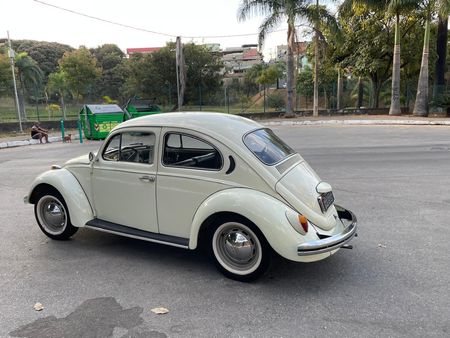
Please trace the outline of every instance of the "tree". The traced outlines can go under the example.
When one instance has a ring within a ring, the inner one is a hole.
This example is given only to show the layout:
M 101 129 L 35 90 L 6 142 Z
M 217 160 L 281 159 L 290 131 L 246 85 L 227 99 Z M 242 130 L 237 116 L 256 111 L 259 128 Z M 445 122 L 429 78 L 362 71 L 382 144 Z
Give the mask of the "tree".
M 371 81 L 370 100 L 372 107 L 379 107 L 381 92 L 391 77 L 393 64 L 394 53 L 391 41 L 394 39 L 395 33 L 396 19 L 381 11 L 377 11 L 367 6 L 350 6 L 349 9 L 339 11 L 338 22 L 341 29 L 342 39 L 335 39 L 333 35 L 327 37 L 331 57 L 335 63 L 339 64 L 341 69 L 346 69 L 357 77 L 367 78 Z M 403 49 L 400 67 L 403 71 L 405 79 L 412 78 L 418 75 L 421 45 L 418 40 L 421 28 L 419 24 L 422 20 L 415 12 L 411 12 L 400 21 L 397 32 L 401 32 L 400 38 L 403 42 Z M 402 94 L 399 88 L 399 99 Z
M 317 0 L 315 5 L 309 5 L 314 0 L 273 0 L 269 1 L 263 0 L 242 0 L 239 12 L 239 19 L 244 20 L 253 15 L 257 14 L 266 15 L 262 23 L 259 28 L 259 35 L 258 37 L 260 46 L 263 45 L 266 35 L 284 20 L 286 20 L 288 25 L 287 40 L 287 44 L 288 48 L 287 53 L 287 94 L 286 117 L 293 117 L 295 77 L 294 56 L 294 50 L 296 43 L 296 21 L 301 19 L 313 25 L 317 37 L 319 33 L 319 26 L 322 24 L 329 24 L 333 22 L 333 16 L 328 13 L 323 6 L 320 7 Z
M 187 84 L 185 94 L 186 98 L 185 102 L 195 103 L 199 95 L 199 89 L 204 93 L 201 95 L 208 99 L 208 96 L 215 95 L 216 92 L 221 89 L 222 83 L 222 78 L 220 74 L 223 67 L 223 64 L 221 58 L 218 54 L 212 53 L 210 50 L 203 46 L 199 46 L 192 43 L 184 44 L 184 54 L 187 72 Z
M 429 81 L 429 54 L 430 32 L 430 23 L 436 4 L 435 0 L 426 0 L 422 2 L 422 10 L 424 14 L 425 18 L 425 25 L 424 40 L 422 58 L 417 90 L 416 98 L 413 113 L 413 115 L 420 116 L 428 116 L 428 103 Z
M 133 54 L 131 58 L 125 63 L 127 78 L 124 88 L 125 92 L 130 96 L 138 96 L 151 99 L 156 98 L 160 101 L 171 102 L 176 93 L 175 43 L 169 43 L 158 51 L 148 54 Z M 187 73 L 187 84 L 184 101 L 188 103 L 197 103 L 199 96 L 199 91 L 202 90 L 202 97 L 207 98 L 214 95 L 221 87 L 221 77 L 220 72 L 223 66 L 220 56 L 203 46 L 199 46 L 192 43 L 184 44 L 184 51 Z
M 125 55 L 117 45 L 113 44 L 106 44 L 90 50 L 97 60 L 99 65 L 102 69 L 102 74 L 97 80 L 95 86 L 95 95 L 100 97 L 107 96 L 112 98 L 124 100 L 125 99 L 121 89 L 125 81 L 125 69 L 123 61 L 124 61 Z
M 306 102 L 305 103 L 307 109 L 308 103 L 308 97 L 309 97 L 313 96 L 314 90 L 314 84 L 313 73 L 310 67 L 304 67 L 300 73 L 298 74 L 297 81 L 297 92 L 305 98 Z
M 26 52 L 37 64 L 42 71 L 44 75 L 44 82 L 46 82 L 48 75 L 57 71 L 58 69 L 58 62 L 64 54 L 65 52 L 74 50 L 73 48 L 67 45 L 54 42 L 39 41 L 29 40 L 13 40 L 12 45 L 13 49 L 17 52 Z
M 401 115 L 400 102 L 400 70 L 401 66 L 400 49 L 400 39 L 401 35 L 400 28 L 400 18 L 403 13 L 406 13 L 417 5 L 418 0 L 345 0 L 342 9 L 348 10 L 350 4 L 362 6 L 366 6 L 376 11 L 382 11 L 386 13 L 395 16 L 395 25 L 393 62 L 392 71 L 391 100 L 389 115 Z
M 334 90 L 336 81 L 338 76 L 337 67 L 339 63 L 333 59 L 333 46 L 342 43 L 342 34 L 335 18 L 329 19 L 327 11 L 325 7 L 319 7 L 318 22 L 314 28 L 316 37 L 314 42 L 307 47 L 307 55 L 309 60 L 314 59 L 313 66 L 313 82 L 314 86 L 313 95 L 313 115 L 318 116 L 318 102 L 319 92 L 323 93 L 325 100 L 325 109 L 336 103 L 330 101 L 331 94 Z
M 265 86 L 270 85 L 276 83 L 277 79 L 281 77 L 282 77 L 283 73 L 282 67 L 278 64 L 272 64 L 265 68 L 263 68 L 258 77 L 256 80 L 257 83 L 265 85 Z
M 66 52 L 59 62 L 60 70 L 66 73 L 68 86 L 72 93 L 73 97 L 78 100 L 85 98 L 91 91 L 96 79 L 101 75 L 101 70 L 97 65 L 96 58 L 84 47 L 80 47 L 79 49 L 71 52 Z
M 296 29 L 295 24 L 297 17 L 304 15 L 306 8 L 305 1 L 301 0 L 297 1 L 293 0 L 275 0 L 271 1 L 259 0 L 242 0 L 238 15 L 240 20 L 245 20 L 251 16 L 257 14 L 265 15 L 263 22 L 259 28 L 259 45 L 262 46 L 267 35 L 271 30 L 279 25 L 283 19 L 287 20 L 288 29 L 287 36 L 287 94 L 286 117 L 290 117 L 294 116 L 293 109 L 294 85 L 294 49 L 296 37 Z
M 125 55 L 122 51 L 117 45 L 113 44 L 104 44 L 104 45 L 94 48 L 90 50 L 91 54 L 96 58 L 100 66 L 104 69 L 110 69 L 115 67 L 120 64 L 121 64 L 122 60 L 125 56 Z
M 19 80 L 19 89 L 18 93 L 19 99 L 19 103 L 21 114 L 26 118 L 24 103 L 26 92 L 32 92 L 36 94 L 41 90 L 43 82 L 44 76 L 42 71 L 37 64 L 32 58 L 28 56 L 26 52 L 22 52 L 15 55 L 15 66 L 17 69 L 17 76 Z
M 245 93 L 247 97 L 253 94 L 258 91 L 260 91 L 260 86 L 258 82 L 258 78 L 259 78 L 264 69 L 264 64 L 254 64 L 253 66 L 244 73 L 244 79 Z
M 437 58 L 435 68 L 435 84 L 433 93 L 433 97 L 435 101 L 443 95 L 445 83 L 446 61 L 447 55 L 448 33 L 448 17 L 450 13 L 450 0 L 437 0 L 438 22 L 438 28 L 436 46 Z
M 64 120 L 66 117 L 66 113 L 64 97 L 65 97 L 69 89 L 67 75 L 64 71 L 60 71 L 55 73 L 50 74 L 48 78 L 47 89 L 50 94 L 57 94 L 60 99 Z
M 7 54 L 4 54 L 0 52 L 0 96 L 4 93 L 9 93 L 7 92 L 12 91 L 12 76 L 9 58 L 8 58 Z

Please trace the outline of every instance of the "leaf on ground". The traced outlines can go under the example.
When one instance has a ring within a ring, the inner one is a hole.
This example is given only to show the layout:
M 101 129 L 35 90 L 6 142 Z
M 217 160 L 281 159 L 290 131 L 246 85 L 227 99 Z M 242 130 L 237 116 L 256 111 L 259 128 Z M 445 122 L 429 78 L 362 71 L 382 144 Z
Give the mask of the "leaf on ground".
M 45 308 L 44 307 L 41 303 L 37 302 L 38 303 L 34 304 L 33 309 L 34 307 L 35 311 L 41 311 Z
M 152 312 L 156 314 L 166 314 L 170 311 L 166 308 L 162 307 L 158 307 L 151 309 Z

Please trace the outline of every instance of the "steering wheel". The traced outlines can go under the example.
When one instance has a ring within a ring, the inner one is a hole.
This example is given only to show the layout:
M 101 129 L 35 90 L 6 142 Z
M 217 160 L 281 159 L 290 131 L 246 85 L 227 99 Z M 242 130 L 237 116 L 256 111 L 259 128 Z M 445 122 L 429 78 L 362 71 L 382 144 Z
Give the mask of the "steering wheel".
M 141 158 L 139 153 L 136 149 L 132 148 L 128 148 L 127 151 L 128 152 L 124 155 L 123 156 L 121 152 L 121 161 L 131 162 L 135 162 L 136 158 L 138 160 L 137 162 L 141 162 Z

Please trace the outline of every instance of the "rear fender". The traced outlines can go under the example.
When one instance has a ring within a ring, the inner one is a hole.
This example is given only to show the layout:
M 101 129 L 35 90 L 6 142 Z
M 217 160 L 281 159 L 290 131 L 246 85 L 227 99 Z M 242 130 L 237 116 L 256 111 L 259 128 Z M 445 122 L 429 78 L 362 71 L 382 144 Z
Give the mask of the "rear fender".
M 232 213 L 240 215 L 246 218 L 255 224 L 263 234 L 271 246 L 277 253 L 286 258 L 297 257 L 296 250 L 298 243 L 302 243 L 306 240 L 318 239 L 311 231 L 305 235 L 300 235 L 292 226 L 286 218 L 286 211 L 294 212 L 291 208 L 279 200 L 267 194 L 250 189 L 242 188 L 231 188 L 216 193 L 207 198 L 200 206 L 194 216 L 190 234 L 189 249 L 195 249 L 198 245 L 199 233 L 206 220 L 212 215 L 220 213 Z
M 27 203 L 35 204 L 37 201 L 37 195 L 40 189 L 44 188 L 46 184 L 56 189 L 63 197 L 68 207 L 72 224 L 77 227 L 81 227 L 94 218 L 94 212 L 85 193 L 77 180 L 68 170 L 63 168 L 61 169 L 47 171 L 38 176 L 33 182 L 28 195 L 24 200 Z

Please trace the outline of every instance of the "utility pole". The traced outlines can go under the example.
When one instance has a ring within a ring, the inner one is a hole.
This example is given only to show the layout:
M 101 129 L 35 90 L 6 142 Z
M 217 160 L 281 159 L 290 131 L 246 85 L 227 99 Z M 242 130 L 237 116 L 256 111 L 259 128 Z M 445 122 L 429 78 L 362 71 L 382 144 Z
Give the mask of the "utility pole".
M 227 85 L 225 85 L 224 88 L 224 110 L 227 109 L 227 94 L 228 96 L 227 91 Z
M 177 100 L 178 112 L 182 111 L 181 110 L 180 101 L 181 103 L 180 96 L 180 81 L 179 76 L 180 78 L 179 72 L 178 57 L 178 53 L 175 54 L 177 54 L 176 59 L 176 71 L 177 89 Z
M 18 96 L 17 90 L 17 86 L 16 82 L 15 73 L 14 58 L 15 54 L 11 46 L 11 43 L 9 35 L 9 31 L 7 31 L 8 45 L 9 49 L 8 50 L 8 55 L 9 55 L 12 72 L 13 81 L 15 98 L 16 107 L 17 109 L 19 122 L 20 132 L 23 133 L 21 116 L 20 112 Z

